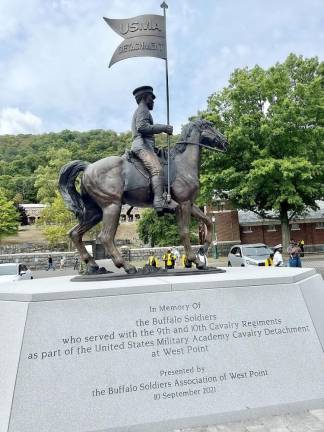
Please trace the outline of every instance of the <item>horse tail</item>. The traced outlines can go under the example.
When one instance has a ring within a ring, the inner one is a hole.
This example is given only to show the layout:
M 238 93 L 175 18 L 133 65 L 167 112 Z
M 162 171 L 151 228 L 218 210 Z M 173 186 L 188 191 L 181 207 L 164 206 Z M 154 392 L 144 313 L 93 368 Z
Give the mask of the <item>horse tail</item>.
M 59 176 L 59 190 L 66 205 L 69 210 L 73 212 L 80 222 L 82 220 L 86 209 L 85 206 L 85 202 L 81 194 L 77 190 L 75 186 L 75 181 L 80 172 L 83 172 L 90 163 L 83 161 L 77 160 L 71 162 L 67 164 L 62 167 Z

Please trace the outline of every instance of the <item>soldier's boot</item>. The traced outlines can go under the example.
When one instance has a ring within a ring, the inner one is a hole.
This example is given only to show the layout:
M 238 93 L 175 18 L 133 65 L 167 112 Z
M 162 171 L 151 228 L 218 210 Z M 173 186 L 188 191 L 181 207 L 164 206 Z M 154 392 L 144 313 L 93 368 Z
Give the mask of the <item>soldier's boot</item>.
M 163 178 L 160 176 L 154 175 L 156 176 L 152 176 L 151 180 L 152 184 L 152 188 L 154 195 L 153 206 L 159 215 L 166 213 L 174 213 L 178 205 L 175 201 L 171 199 L 170 203 L 167 200 L 166 194 L 164 194 L 163 187 Z

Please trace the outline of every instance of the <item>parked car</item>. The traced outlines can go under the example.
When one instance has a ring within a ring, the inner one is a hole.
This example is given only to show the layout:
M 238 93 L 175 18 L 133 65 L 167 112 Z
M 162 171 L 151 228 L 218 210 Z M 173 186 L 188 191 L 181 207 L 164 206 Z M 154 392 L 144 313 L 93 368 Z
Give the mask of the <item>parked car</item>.
M 269 256 L 272 251 L 267 245 L 260 243 L 255 244 L 234 245 L 231 249 L 228 255 L 228 266 L 238 267 L 239 266 L 243 267 L 246 266 L 265 266 L 265 261 Z
M 0 282 L 15 281 L 23 280 L 28 279 L 33 279 L 33 277 L 32 273 L 30 269 L 28 269 L 26 265 L 21 263 L 6 263 L 4 264 L 0 264 Z

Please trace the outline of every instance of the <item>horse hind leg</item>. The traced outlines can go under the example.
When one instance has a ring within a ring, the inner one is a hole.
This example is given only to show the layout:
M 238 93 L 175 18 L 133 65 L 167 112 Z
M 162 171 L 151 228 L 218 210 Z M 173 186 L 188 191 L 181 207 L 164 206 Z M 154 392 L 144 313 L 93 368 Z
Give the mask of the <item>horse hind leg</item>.
M 205 242 L 204 247 L 205 254 L 207 252 L 210 245 L 212 241 L 212 223 L 209 217 L 205 215 L 203 211 L 201 211 L 199 207 L 194 204 L 192 206 L 191 214 L 196 220 L 201 221 L 205 224 L 207 229 Z
M 101 221 L 102 216 L 100 213 L 92 211 L 86 211 L 85 215 L 83 218 L 84 220 L 72 228 L 69 232 L 69 236 L 77 249 L 80 255 L 80 259 L 89 267 L 94 270 L 100 269 L 94 259 L 86 249 L 84 244 L 82 240 L 83 235 L 94 226 Z
M 191 201 L 180 202 L 176 211 L 177 220 L 179 231 L 181 244 L 184 246 L 185 253 L 188 260 L 198 265 L 201 263 L 197 259 L 195 254 L 191 246 L 190 237 L 190 233 L 189 229 L 191 216 Z
M 194 210 L 194 206 L 190 201 L 186 201 L 179 204 L 176 212 L 179 229 L 181 242 L 183 244 L 187 258 L 190 262 L 195 263 L 198 269 L 202 269 L 206 268 L 205 264 L 200 261 L 192 249 L 190 241 L 190 229 L 189 231 L 191 216 L 197 217 L 198 212 Z
M 104 247 L 107 256 L 112 258 L 112 260 L 116 267 L 119 268 L 123 267 L 127 273 L 135 273 L 137 268 L 127 263 L 123 258 L 115 245 L 114 241 L 116 232 L 118 227 L 121 208 L 121 203 L 110 203 L 103 208 L 103 225 L 101 233 L 99 235 L 100 240 Z

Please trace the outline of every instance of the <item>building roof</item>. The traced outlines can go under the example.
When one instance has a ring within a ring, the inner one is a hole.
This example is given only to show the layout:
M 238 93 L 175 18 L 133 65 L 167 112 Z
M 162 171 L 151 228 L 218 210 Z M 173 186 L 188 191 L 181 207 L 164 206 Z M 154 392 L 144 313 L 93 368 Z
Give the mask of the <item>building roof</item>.
M 36 208 L 40 208 L 42 209 L 46 207 L 46 204 L 36 203 L 37 204 L 33 203 L 21 203 L 23 204 L 18 204 L 22 207 L 26 209 Z
M 268 212 L 269 215 L 276 219 L 266 219 L 262 218 L 253 212 L 249 211 L 239 210 L 238 212 L 239 224 L 243 226 L 252 225 L 273 225 L 280 224 L 280 220 L 275 218 L 278 215 L 274 212 Z M 315 210 L 310 209 L 302 215 L 295 218 L 290 222 L 292 223 L 296 222 L 303 223 L 307 223 L 324 222 L 324 201 L 316 201 L 319 208 Z

